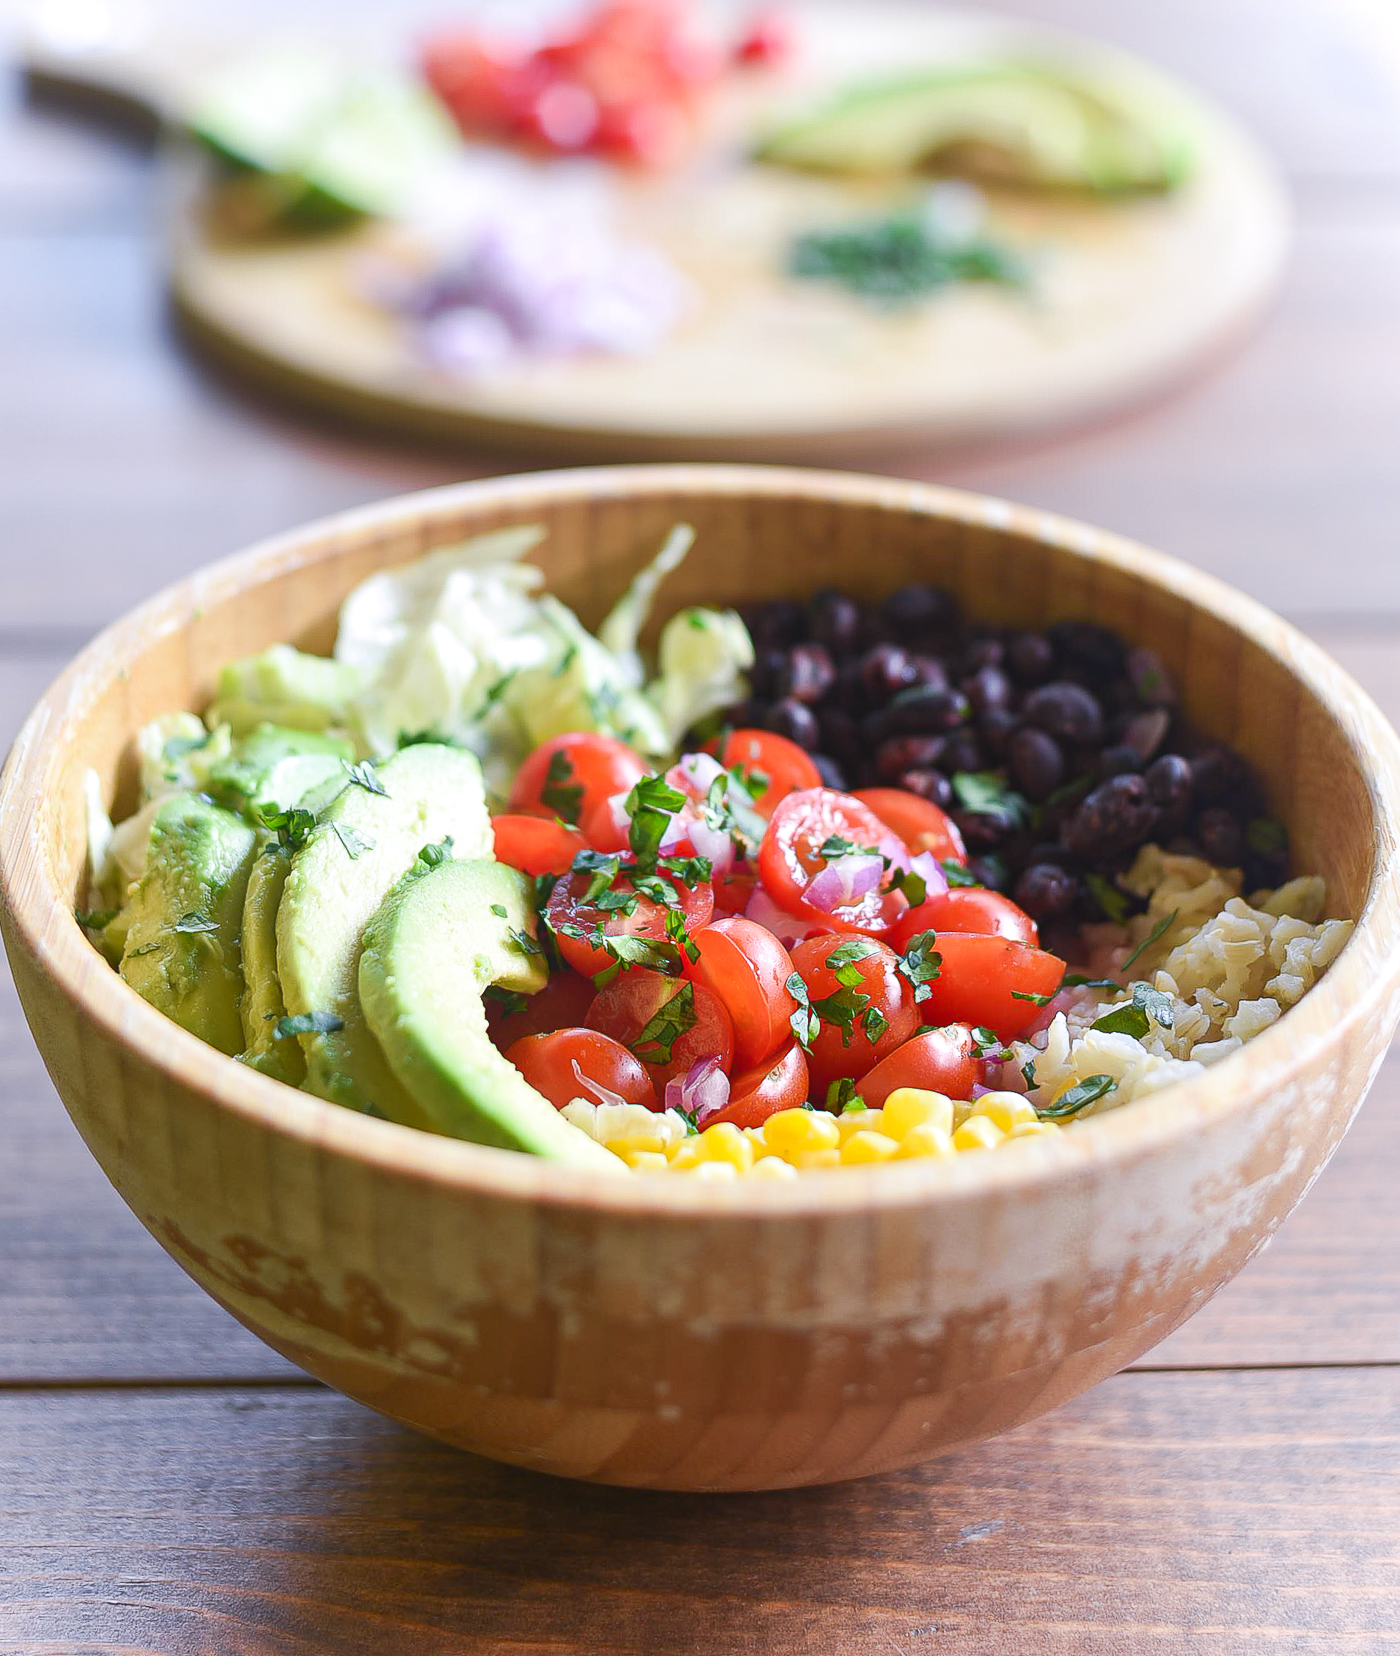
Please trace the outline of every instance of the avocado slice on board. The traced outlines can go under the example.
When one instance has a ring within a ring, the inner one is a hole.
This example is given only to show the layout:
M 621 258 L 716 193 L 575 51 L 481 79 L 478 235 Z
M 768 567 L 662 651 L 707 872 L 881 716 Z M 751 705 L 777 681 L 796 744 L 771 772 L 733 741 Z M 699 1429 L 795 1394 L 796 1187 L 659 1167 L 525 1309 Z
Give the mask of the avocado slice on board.
M 346 737 L 263 723 L 234 743 L 231 752 L 210 767 L 205 789 L 217 802 L 251 817 L 256 822 L 261 809 L 285 810 L 302 803 L 308 793 L 333 779 L 342 785 L 346 776 L 341 762 L 355 759 L 354 744 Z
M 452 855 L 490 856 L 492 835 L 479 763 L 472 754 L 439 744 L 421 744 L 401 750 L 378 768 L 355 766 L 355 777 L 327 808 L 319 825 L 294 857 L 276 917 L 277 968 L 287 1011 L 294 1019 L 317 1021 L 298 1033 L 307 1065 L 306 1088 L 324 1099 L 424 1126 L 413 1100 L 398 1083 L 364 1021 L 358 995 L 358 968 L 363 930 L 396 882 L 412 867 L 422 847 L 452 838 Z
M 120 966 L 121 975 L 132 988 L 181 1026 L 227 1054 L 236 1054 L 244 1044 L 239 1005 L 244 985 L 240 951 L 240 930 L 246 890 L 258 837 L 237 815 L 192 794 L 176 794 L 161 805 L 152 825 L 145 868 L 132 897 Z
M 470 860 L 419 866 L 397 885 L 367 928 L 359 968 L 360 1001 L 367 1021 L 397 1077 L 433 1129 L 446 1135 L 587 1167 L 620 1169 L 612 1154 L 569 1123 L 491 1044 L 481 993 L 491 984 L 530 994 L 542 988 L 548 971 L 534 936 L 537 924 L 528 877 L 502 863 Z
M 263 1074 L 297 1088 L 305 1081 L 306 1065 L 298 1039 L 277 1036 L 278 1023 L 287 1014 L 277 967 L 276 919 L 291 864 L 290 853 L 268 840 L 254 861 L 247 886 L 242 925 L 242 961 L 246 987 L 240 1003 L 244 1040 L 240 1060 Z

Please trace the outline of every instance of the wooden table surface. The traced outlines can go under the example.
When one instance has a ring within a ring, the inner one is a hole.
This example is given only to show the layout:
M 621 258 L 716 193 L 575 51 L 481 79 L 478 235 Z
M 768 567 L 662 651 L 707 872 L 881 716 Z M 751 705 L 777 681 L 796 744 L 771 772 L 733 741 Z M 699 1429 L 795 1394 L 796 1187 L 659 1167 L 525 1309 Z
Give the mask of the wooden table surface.
M 1050 1418 L 906 1475 L 776 1496 L 687 1498 L 592 1490 L 493 1466 L 421 1440 L 310 1382 L 256 1342 L 184 1278 L 106 1186 L 51 1092 L 7 981 L 0 996 L 0 1653 L 270 1652 L 771 1653 L 1366 1652 L 1400 1649 L 1400 1062 L 1393 1056 L 1338 1157 L 1269 1250 L 1194 1320 L 1137 1365 Z M 1256 336 L 1170 400 L 1098 429 L 990 454 L 900 458 L 891 468 L 1023 499 L 1124 530 L 1219 572 L 1301 622 L 1400 718 L 1400 27 L 1386 0 L 1030 1 L 1034 14 L 1121 41 L 1188 76 L 1248 119 L 1288 167 L 1297 203 L 1297 252 L 1282 294 Z M 169 336 L 149 232 L 156 206 L 147 154 L 15 95 L 0 107 L 0 737 L 85 637 L 157 585 L 268 531 L 389 492 L 529 464 L 526 456 L 424 454 L 309 422 L 213 380 Z

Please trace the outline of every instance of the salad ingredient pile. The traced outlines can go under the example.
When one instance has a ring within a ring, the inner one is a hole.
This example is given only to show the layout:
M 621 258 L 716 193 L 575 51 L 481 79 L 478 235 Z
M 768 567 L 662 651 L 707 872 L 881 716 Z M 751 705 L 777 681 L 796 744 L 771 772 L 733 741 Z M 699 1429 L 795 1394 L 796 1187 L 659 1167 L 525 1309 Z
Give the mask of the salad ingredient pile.
M 344 601 L 333 659 L 277 646 L 225 668 L 205 720 L 172 713 L 139 733 L 143 801 L 114 829 L 89 778 L 93 903 L 79 919 L 133 988 L 184 1028 L 275 1080 L 408 1126 L 608 1172 L 687 1172 L 718 1180 L 951 1155 L 1055 1138 L 1069 1122 L 1198 1073 L 1277 1020 L 1336 958 L 1351 925 L 1325 918 L 1325 889 L 1315 877 L 1255 890 L 1249 872 L 1287 870 L 1282 825 L 1251 817 L 1254 868 L 1221 868 L 1199 854 L 1218 819 L 1221 776 L 1258 807 L 1259 787 L 1237 755 L 1193 740 L 1173 713 L 1162 667 L 1080 622 L 1034 635 L 965 627 L 947 593 L 911 587 L 874 606 L 834 593 L 749 614 L 700 606 L 664 623 L 651 672 L 640 642 L 659 586 L 689 552 L 694 534 L 679 524 L 592 634 L 522 560 L 543 534 L 534 525 L 501 529 L 369 578 Z M 1085 699 L 1112 728 L 1059 737 L 1072 794 L 1015 795 L 1005 768 L 950 769 L 951 812 L 914 770 L 849 793 L 834 761 L 771 727 L 845 677 L 884 732 L 912 696 L 944 708 L 939 750 L 990 743 L 986 715 L 1001 712 L 1006 752 L 1039 694 Z M 1131 780 L 1145 790 L 1130 833 L 1090 846 L 1080 823 L 1102 818 L 1101 790 Z M 1047 918 L 993 887 L 1050 868 L 1072 889 Z M 1159 800 L 1141 779 L 1168 759 L 1185 769 L 1189 801 Z M 981 832 L 982 800 L 1002 824 L 997 851 L 969 860 L 962 829 Z M 758 723 L 737 723 L 766 676 L 786 690 Z M 1152 698 L 1153 742 L 1113 741 L 1140 720 L 1142 695 Z M 852 644 L 838 670 L 813 633 Z M 1029 690 L 1000 664 L 1037 660 Z

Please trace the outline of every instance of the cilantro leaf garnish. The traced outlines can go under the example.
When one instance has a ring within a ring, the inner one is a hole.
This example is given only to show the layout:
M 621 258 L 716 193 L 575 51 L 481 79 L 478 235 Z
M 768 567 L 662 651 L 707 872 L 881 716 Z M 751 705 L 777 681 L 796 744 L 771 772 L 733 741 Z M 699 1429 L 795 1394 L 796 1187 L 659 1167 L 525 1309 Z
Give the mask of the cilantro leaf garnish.
M 490 904 L 490 912 L 498 918 L 508 918 L 508 910 L 504 905 L 497 903 Z
M 788 1020 L 795 1037 L 806 1051 L 810 1051 L 811 1043 L 820 1032 L 820 1018 L 813 1009 L 806 983 L 795 971 L 786 981 L 785 988 L 797 1003 L 797 1008 Z
M 674 888 L 666 881 L 654 874 L 643 874 L 633 870 L 627 872 L 626 877 L 633 890 L 659 906 L 668 908 L 676 906 L 678 900 Z
M 361 854 L 374 848 L 375 842 L 373 838 L 361 833 L 349 824 L 334 820 L 331 825 L 334 832 L 351 860 L 357 860 Z
M 1024 1062 L 1021 1066 L 1021 1074 L 1029 1090 L 1033 1089 L 1038 1085 L 1035 1074 L 1035 1058 L 1033 1057 Z
M 895 967 L 912 985 L 916 1003 L 928 1000 L 932 992 L 929 985 L 940 976 L 941 968 L 941 956 L 935 948 L 936 936 L 935 931 L 930 930 L 914 935 Z
M 893 874 L 888 883 L 889 890 L 902 892 L 912 907 L 917 907 L 924 902 L 927 895 L 927 883 L 923 877 L 911 868 Z
M 274 1028 L 274 1039 L 281 1040 L 304 1034 L 320 1034 L 336 1032 L 344 1028 L 344 1021 L 334 1013 L 317 1011 L 309 1013 L 281 1017 Z
M 1180 911 L 1178 909 L 1161 919 L 1125 959 L 1120 970 L 1125 970 L 1130 966 L 1147 950 L 1162 938 L 1177 919 Z
M 862 1110 L 866 1108 L 865 1101 L 856 1090 L 856 1083 L 852 1078 L 842 1077 L 830 1083 L 827 1089 L 825 1100 L 825 1110 L 837 1116 L 848 1110 Z
M 1092 978 L 1082 974 L 1072 973 L 1065 975 L 1061 982 L 1060 988 L 1071 988 L 1076 987 L 1097 988 L 1118 991 L 1123 987 L 1118 981 L 1112 978 Z
M 620 913 L 627 917 L 635 912 L 639 901 L 636 891 L 610 887 L 597 895 L 590 905 L 604 913 Z
M 218 932 L 218 922 L 195 911 L 186 913 L 171 924 L 170 929 L 178 933 L 187 934 L 204 934 Z
M 708 881 L 712 876 L 712 865 L 709 859 L 697 856 L 684 858 L 664 857 L 658 860 L 658 869 L 669 875 L 681 886 L 692 888 Z
M 1010 992 L 1012 998 L 1030 1003 L 1038 1007 L 1044 1007 L 1054 999 L 1054 992 L 1050 993 L 1020 992 L 1014 990 Z
M 1116 924 L 1125 924 L 1132 906 L 1129 897 L 1103 876 L 1096 873 L 1085 875 L 1085 884 L 1107 918 Z
M 263 804 L 258 809 L 258 817 L 263 826 L 276 834 L 276 848 L 293 852 L 300 849 L 315 826 L 316 820 L 313 812 L 301 807 L 279 809 L 273 804 Z
M 854 853 L 861 849 L 852 841 L 839 835 L 831 835 L 819 846 L 817 854 L 824 860 L 829 862 Z
M 991 1029 L 984 1026 L 975 1026 L 971 1032 L 974 1046 L 980 1059 L 987 1062 L 1009 1062 L 1014 1054 Z
M 1090 1026 L 1095 1030 L 1107 1033 L 1126 1033 L 1139 1041 L 1147 1036 L 1153 1023 L 1168 1029 L 1174 1027 L 1174 1001 L 1172 996 L 1145 983 L 1133 984 L 1131 1001 L 1106 1013 Z
M 566 925 L 559 929 L 567 934 L 581 937 L 593 947 L 609 955 L 614 963 L 592 977 L 595 987 L 601 989 L 616 978 L 621 971 L 641 967 L 676 976 L 680 967 L 680 950 L 674 942 L 638 936 L 627 933 L 608 935 L 599 930 L 587 932 Z
M 979 883 L 969 870 L 965 864 L 952 857 L 941 858 L 941 865 L 950 887 L 975 887 Z
M 861 1017 L 860 1022 L 862 1030 L 866 1038 L 873 1046 L 889 1030 L 889 1021 L 878 1008 L 871 1006 Z
M 854 936 L 839 945 L 827 955 L 825 965 L 837 972 L 838 981 L 854 986 L 861 981 L 861 974 L 857 973 L 853 980 L 840 977 L 841 970 L 852 967 L 854 963 L 878 954 L 878 946 L 869 938 Z
M 523 929 L 507 928 L 507 935 L 515 946 L 523 953 L 529 956 L 538 956 L 543 954 L 544 950 L 538 941 Z
M 1036 1109 L 1040 1119 L 1061 1119 L 1072 1116 L 1090 1104 L 1116 1090 L 1117 1083 L 1110 1075 L 1096 1074 L 1086 1078 L 1061 1094 L 1051 1106 Z
M 600 853 L 591 849 L 584 849 L 577 853 L 571 866 L 571 873 L 587 875 L 590 882 L 578 899 L 580 905 L 596 904 L 599 897 L 613 885 L 622 868 L 619 855 Z
M 501 1016 L 510 1016 L 523 1010 L 529 1005 L 529 996 L 518 992 L 506 990 L 492 984 L 483 991 L 483 1000 L 499 1011 Z
M 1030 815 L 1029 803 L 1022 795 L 1013 790 L 996 771 L 956 772 L 951 779 L 952 788 L 961 808 L 973 814 L 999 816 L 1017 827 L 1024 826 Z
M 816 1014 L 822 1023 L 835 1025 L 841 1031 L 843 1047 L 850 1047 L 858 1020 L 862 1020 L 871 1008 L 872 997 L 845 983 L 828 995 L 811 1001 L 811 1011 Z
M 692 963 L 698 959 L 700 951 L 688 932 L 685 913 L 680 908 L 671 908 L 666 911 L 665 924 L 668 938 Z
M 371 794 L 383 797 L 388 797 L 387 791 L 379 780 L 375 772 L 373 761 L 367 759 L 356 764 L 342 759 L 341 764 L 352 784 Z
M 686 979 L 675 994 L 660 1007 L 644 1026 L 631 1046 L 633 1053 L 646 1061 L 666 1064 L 672 1062 L 674 1043 L 696 1025 L 693 985 Z
M 543 787 L 540 794 L 541 802 L 567 823 L 578 824 L 584 791 L 582 784 L 570 783 L 575 769 L 566 750 L 556 749 L 550 758 Z
M 420 848 L 416 861 L 422 863 L 428 868 L 435 868 L 452 858 L 453 838 L 449 835 L 440 842 L 426 845 Z
M 640 778 L 627 797 L 625 809 L 629 817 L 629 844 L 641 872 L 655 872 L 660 844 L 672 817 L 686 803 L 684 794 L 672 787 L 659 774 Z

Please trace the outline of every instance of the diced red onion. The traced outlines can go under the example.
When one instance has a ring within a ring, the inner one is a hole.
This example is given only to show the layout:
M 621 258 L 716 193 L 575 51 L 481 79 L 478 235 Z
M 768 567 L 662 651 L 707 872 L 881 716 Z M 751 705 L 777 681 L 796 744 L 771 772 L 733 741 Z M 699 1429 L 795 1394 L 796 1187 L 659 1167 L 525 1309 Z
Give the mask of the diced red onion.
M 714 875 L 719 876 L 728 873 L 734 862 L 734 847 L 731 835 L 725 830 L 712 828 L 697 816 L 688 825 L 689 838 L 696 854 L 709 860 Z
M 745 910 L 745 917 L 764 927 L 787 946 L 809 937 L 830 934 L 835 929 L 821 921 L 795 916 L 780 908 L 760 885 L 755 887 Z
M 854 853 L 833 859 L 816 875 L 803 893 L 804 901 L 827 914 L 856 902 L 878 887 L 884 874 L 884 864 L 880 855 L 867 853 Z
M 696 799 L 704 799 L 715 779 L 722 774 L 724 768 L 714 756 L 704 752 L 684 753 L 668 775 L 667 780 Z
M 624 1104 L 628 1101 L 620 1095 L 584 1074 L 577 1059 L 573 1059 L 572 1069 L 578 1083 L 587 1093 L 592 1094 L 598 1104 Z
M 946 892 L 949 888 L 949 882 L 945 871 L 938 860 L 931 851 L 924 851 L 910 860 L 910 871 L 924 879 L 926 890 L 926 899 Z
M 683 1078 L 672 1078 L 666 1083 L 664 1103 L 665 1109 L 675 1109 L 691 1117 L 697 1126 L 703 1128 L 707 1121 L 726 1107 L 730 1097 L 730 1080 L 722 1069 L 718 1058 L 712 1055 L 697 1059 Z
M 971 1100 L 976 1100 L 987 1094 L 999 1090 L 993 1087 L 985 1085 L 979 1082 L 973 1082 L 969 1096 Z
M 613 827 L 624 843 L 627 844 L 630 825 L 630 819 L 625 808 L 628 795 L 625 791 L 609 797 L 607 804 Z
M 658 848 L 661 855 L 669 855 L 691 837 L 692 823 L 684 819 L 680 813 L 673 813 L 661 837 Z

